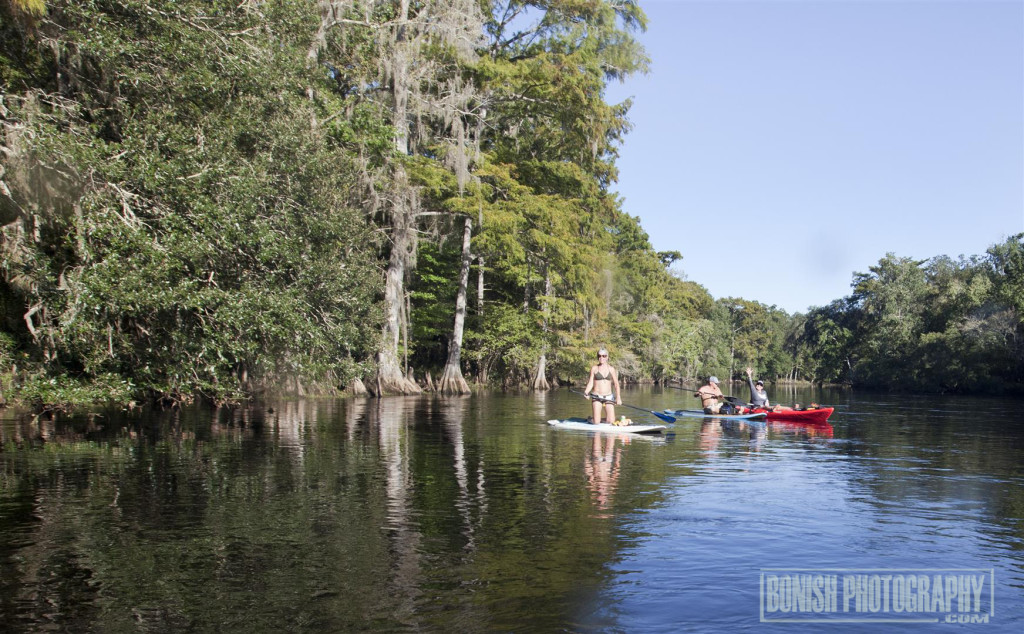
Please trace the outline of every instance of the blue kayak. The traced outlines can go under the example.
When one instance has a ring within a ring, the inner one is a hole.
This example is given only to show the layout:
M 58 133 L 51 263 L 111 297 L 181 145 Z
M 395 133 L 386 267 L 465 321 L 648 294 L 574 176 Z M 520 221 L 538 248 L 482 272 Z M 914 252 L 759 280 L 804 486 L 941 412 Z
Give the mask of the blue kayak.
M 674 410 L 666 409 L 665 412 L 671 416 L 680 417 L 691 417 L 715 419 L 748 420 L 763 420 L 768 416 L 764 412 L 745 414 L 708 414 L 701 410 Z

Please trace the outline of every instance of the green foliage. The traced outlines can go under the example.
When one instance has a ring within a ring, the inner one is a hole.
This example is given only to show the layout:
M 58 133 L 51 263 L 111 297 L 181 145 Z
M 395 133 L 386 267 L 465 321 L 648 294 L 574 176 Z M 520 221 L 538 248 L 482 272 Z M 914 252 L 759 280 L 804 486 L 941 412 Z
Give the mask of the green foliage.
M 36 410 L 69 411 L 77 406 L 103 404 L 113 404 L 118 405 L 130 402 L 136 393 L 136 388 L 129 380 L 115 374 L 102 374 L 86 379 L 82 379 L 65 376 L 52 377 L 36 376 L 28 379 L 18 388 L 18 400 L 28 406 Z
M 44 0 L 10 0 L 11 3 L 15 8 L 28 14 L 38 16 L 43 14 L 47 8 Z
M 924 262 L 888 255 L 866 273 L 854 274 L 855 290 L 851 296 L 810 312 L 797 334 L 788 341 L 805 364 L 807 373 L 817 381 L 847 381 L 859 386 L 886 389 L 955 392 L 1020 392 L 1024 375 L 1024 349 L 1020 344 L 1024 330 L 1020 308 L 1021 236 L 1015 236 L 989 249 L 987 258 L 975 257 L 955 261 L 943 255 Z
M 811 310 L 806 319 L 790 341 L 791 348 L 797 350 L 797 357 L 804 359 L 802 376 L 821 383 L 833 383 L 851 380 L 850 370 L 854 353 L 855 332 L 859 311 L 846 300 L 836 300 L 828 306 Z
M 412 309 L 410 335 L 411 355 L 411 365 L 436 372 L 442 369 L 447 359 L 448 344 L 452 332 L 453 312 L 458 286 L 458 273 L 460 245 L 451 240 L 440 244 L 426 243 L 419 247 L 416 270 L 409 288 L 409 296 Z
M 994 292 L 997 298 L 1006 306 L 1013 309 L 1017 315 L 1024 317 L 1024 233 L 1009 237 L 1003 244 L 993 245 L 988 251 L 991 280 L 995 286 Z
M 1024 379 L 1024 233 L 973 258 L 914 260 L 889 254 L 866 273 L 856 273 L 854 294 L 800 316 L 740 298 L 713 299 L 704 288 L 670 271 L 686 254 L 654 251 L 647 234 L 612 191 L 618 145 L 629 128 L 628 105 L 605 102 L 607 83 L 646 70 L 648 61 L 634 36 L 647 22 L 636 1 L 503 0 L 484 4 L 484 39 L 474 52 L 449 36 L 473 28 L 460 3 L 413 3 L 409 17 L 432 16 L 431 22 L 400 25 L 397 4 L 380 0 L 347 4 L 327 20 L 312 3 L 295 0 L 244 3 L 155 0 L 74 2 L 6 3 L 1 24 L 0 215 L 0 389 L 38 404 L 75 402 L 105 393 L 125 402 L 133 389 L 180 401 L 201 393 L 218 400 L 241 398 L 271 384 L 337 385 L 373 370 L 385 330 L 391 335 L 397 298 L 409 301 L 408 357 L 416 368 L 437 370 L 445 363 L 457 293 L 463 217 L 474 219 L 471 251 L 485 281 L 483 298 L 471 286 L 463 357 L 480 381 L 510 387 L 530 382 L 543 353 L 551 377 L 581 381 L 599 345 L 611 348 L 624 380 L 741 376 L 748 364 L 762 377 L 944 391 L 1019 390 Z M 395 261 L 395 274 L 385 298 L 383 270 Z
M 284 0 L 263 4 L 259 13 L 233 3 L 131 2 L 119 5 L 64 3 L 39 28 L 62 33 L 61 48 L 76 55 L 57 55 L 48 61 L 69 79 L 64 93 L 77 101 L 74 109 L 57 96 L 9 99 L 8 106 L 23 128 L 8 127 L 5 142 L 13 153 L 7 169 L 22 218 L 5 248 L 6 284 L 25 306 L 36 306 L 33 356 L 53 376 L 70 370 L 97 378 L 111 373 L 132 377 L 140 389 L 177 399 L 199 392 L 216 399 L 237 398 L 264 383 L 290 378 L 337 383 L 357 374 L 373 342 L 377 285 L 372 234 L 351 200 L 356 164 L 342 145 L 309 122 L 327 117 L 303 88 L 327 81 L 321 70 L 307 67 L 305 55 L 316 17 L 306 3 Z M 49 188 L 39 187 L 39 173 L 48 174 Z
M 494 304 L 485 313 L 478 331 L 467 333 L 467 356 L 478 366 L 480 378 L 486 382 L 492 380 L 508 387 L 526 383 L 543 347 L 544 340 L 536 315 L 506 304 Z

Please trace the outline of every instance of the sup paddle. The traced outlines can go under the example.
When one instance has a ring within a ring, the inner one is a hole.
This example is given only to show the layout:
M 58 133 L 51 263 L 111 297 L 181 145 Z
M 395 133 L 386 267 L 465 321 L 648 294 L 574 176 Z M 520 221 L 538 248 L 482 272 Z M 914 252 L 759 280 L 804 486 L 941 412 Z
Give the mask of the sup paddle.
M 653 410 L 634 406 L 623 403 L 622 406 L 636 410 L 643 411 L 652 414 L 661 420 L 668 423 L 676 423 L 676 418 L 666 414 L 657 412 Z M 611 399 L 602 398 L 595 395 L 589 395 L 574 389 L 570 389 L 570 391 L 603 403 L 610 403 L 614 405 L 615 401 Z

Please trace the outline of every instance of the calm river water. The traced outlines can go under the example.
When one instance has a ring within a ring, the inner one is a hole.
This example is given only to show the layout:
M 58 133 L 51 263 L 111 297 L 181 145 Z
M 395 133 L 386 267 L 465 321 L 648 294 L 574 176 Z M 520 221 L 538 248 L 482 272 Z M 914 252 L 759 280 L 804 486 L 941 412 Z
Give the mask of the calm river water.
M 40 421 L 0 411 L 0 629 L 15 632 L 345 632 L 358 630 L 459 632 L 902 631 L 1024 632 L 1024 418 L 1019 400 L 886 396 L 804 390 L 774 395 L 778 401 L 817 401 L 837 406 L 828 428 L 681 419 L 660 437 L 630 437 L 553 429 L 544 420 L 588 413 L 583 397 L 559 390 L 546 394 L 281 402 L 256 408 L 139 413 L 106 412 Z M 695 406 L 689 393 L 651 388 L 624 392 L 625 403 L 656 410 Z

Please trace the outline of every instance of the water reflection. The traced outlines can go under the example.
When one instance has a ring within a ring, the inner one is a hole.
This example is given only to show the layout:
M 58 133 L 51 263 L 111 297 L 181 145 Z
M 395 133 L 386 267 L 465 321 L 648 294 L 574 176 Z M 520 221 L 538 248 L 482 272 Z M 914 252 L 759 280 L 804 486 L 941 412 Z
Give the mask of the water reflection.
M 269 408 L 268 415 L 273 417 L 273 427 L 277 443 L 289 449 L 298 461 L 302 460 L 305 450 L 304 437 L 314 430 L 318 421 L 318 412 L 312 401 L 286 401 Z M 252 428 L 251 424 L 245 423 L 263 422 L 262 417 L 257 418 L 253 416 L 254 412 L 263 413 L 263 409 L 254 410 L 246 408 L 241 410 L 246 415 L 233 421 L 243 428 Z
M 612 499 L 620 473 L 622 452 L 620 444 L 628 442 L 628 438 L 617 434 L 608 434 L 594 433 L 591 447 L 585 458 L 585 471 L 589 488 L 593 495 L 597 509 L 601 511 L 595 517 L 607 518 L 611 516 L 606 512 L 611 508 Z
M 474 495 L 470 493 L 469 482 L 469 466 L 467 462 L 463 427 L 470 398 L 469 396 L 453 396 L 437 402 L 444 425 L 452 444 L 454 473 L 458 488 L 458 500 L 456 507 L 463 522 L 463 533 L 467 540 L 467 550 L 475 550 L 475 523 L 473 519 L 473 509 L 487 498 L 484 494 L 482 476 L 477 481 L 477 489 Z M 484 472 L 484 465 L 482 461 L 478 467 L 478 476 Z
M 703 421 L 700 430 L 700 446 L 701 450 L 707 453 L 713 453 L 717 451 L 720 442 L 723 434 L 723 425 L 720 419 L 712 419 Z
M 0 417 L 0 618 L 11 631 L 292 631 L 671 630 L 681 623 L 756 624 L 756 568 L 762 566 L 984 565 L 996 568 L 1000 594 L 1024 604 L 1024 436 L 1016 402 L 980 410 L 973 402 L 837 397 L 833 427 L 713 420 L 679 422 L 671 440 L 551 430 L 543 421 L 578 411 L 579 397 L 556 391 L 543 395 L 500 395 L 279 402 L 260 407 L 122 413 L 111 412 L 47 419 Z M 654 391 L 631 395 L 629 402 L 659 410 L 674 404 Z M 1007 618 L 1024 618 L 1021 608 L 1007 607 Z M 800 401 L 831 399 L 798 394 Z
M 421 554 L 423 537 L 416 521 L 410 493 L 415 485 L 414 477 L 410 469 L 409 406 L 411 399 L 403 398 L 375 399 L 370 406 L 369 424 L 378 428 L 381 458 L 386 468 L 387 526 L 389 533 L 391 570 L 388 583 L 389 591 L 402 598 L 400 605 L 400 616 L 404 619 L 414 610 L 416 603 L 420 600 L 423 575 Z

